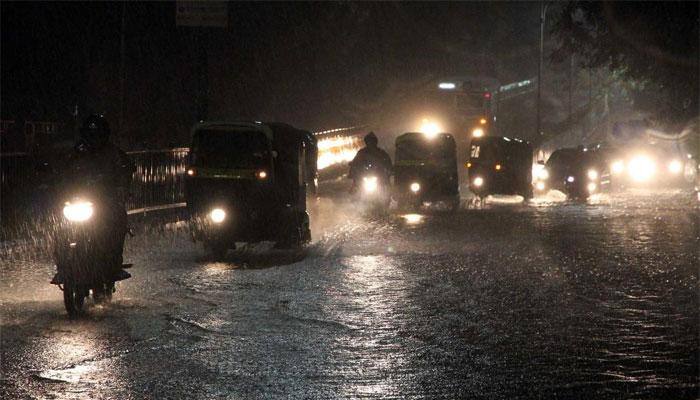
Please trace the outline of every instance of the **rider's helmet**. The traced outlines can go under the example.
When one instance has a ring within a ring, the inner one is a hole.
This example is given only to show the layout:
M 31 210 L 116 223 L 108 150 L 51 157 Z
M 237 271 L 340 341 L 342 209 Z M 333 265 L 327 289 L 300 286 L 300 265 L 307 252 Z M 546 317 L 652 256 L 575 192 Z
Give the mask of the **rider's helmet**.
M 103 115 L 93 114 L 86 118 L 81 128 L 80 133 L 81 139 L 88 145 L 94 147 L 99 147 L 105 145 L 108 141 L 110 133 L 110 127 Z
M 367 147 L 376 147 L 378 144 L 378 139 L 374 132 L 370 131 L 364 138 L 364 141 Z

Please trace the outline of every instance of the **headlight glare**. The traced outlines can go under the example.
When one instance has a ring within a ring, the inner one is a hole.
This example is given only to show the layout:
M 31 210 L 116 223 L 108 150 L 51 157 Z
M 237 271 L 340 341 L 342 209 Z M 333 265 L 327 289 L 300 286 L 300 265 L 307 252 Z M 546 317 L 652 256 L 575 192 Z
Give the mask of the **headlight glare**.
M 74 203 L 68 202 L 67 201 L 63 209 L 63 213 L 67 220 L 73 222 L 83 222 L 88 220 L 92 217 L 94 210 L 92 203 L 87 201 L 78 201 Z
M 619 174 L 623 172 L 624 170 L 624 161 L 620 160 L 615 160 L 611 165 L 611 170 L 613 174 Z
M 363 187 L 365 191 L 365 192 L 372 193 L 376 191 L 378 187 L 378 181 L 377 177 L 364 177 L 363 180 Z
M 410 186 L 410 190 L 415 193 L 416 193 L 421 190 L 421 185 L 417 182 L 412 182 Z
M 219 208 L 215 208 L 210 212 L 209 216 L 213 223 L 221 223 L 225 220 L 226 216 L 226 212 L 223 209 Z
M 587 175 L 590 180 L 597 180 L 599 176 L 597 171 L 593 169 L 589 169 L 587 172 Z
M 669 172 L 673 174 L 678 174 L 682 171 L 683 167 L 682 163 L 678 160 L 674 160 L 669 163 L 668 168 Z
M 630 161 L 628 169 L 630 175 L 633 180 L 639 182 L 643 182 L 648 181 L 652 178 L 655 173 L 656 167 L 654 161 L 645 156 L 637 156 Z

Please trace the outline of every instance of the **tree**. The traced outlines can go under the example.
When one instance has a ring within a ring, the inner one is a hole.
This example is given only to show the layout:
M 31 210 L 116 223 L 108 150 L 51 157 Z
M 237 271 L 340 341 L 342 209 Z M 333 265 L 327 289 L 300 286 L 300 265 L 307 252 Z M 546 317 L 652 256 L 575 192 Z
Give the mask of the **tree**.
M 699 2 L 604 2 L 572 1 L 567 4 L 555 18 L 553 30 L 558 42 L 551 59 L 556 62 L 568 61 L 570 55 L 575 54 L 586 68 L 609 68 L 627 89 L 636 109 L 649 113 L 660 124 L 679 127 L 699 114 L 699 25 Z

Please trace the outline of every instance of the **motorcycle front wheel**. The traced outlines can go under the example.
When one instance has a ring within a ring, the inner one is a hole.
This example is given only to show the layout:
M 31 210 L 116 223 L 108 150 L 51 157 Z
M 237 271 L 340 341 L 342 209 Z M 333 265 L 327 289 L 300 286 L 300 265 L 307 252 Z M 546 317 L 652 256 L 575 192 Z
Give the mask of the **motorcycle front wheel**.
M 82 286 L 68 283 L 64 285 L 63 292 L 64 304 L 69 317 L 73 318 L 78 316 L 83 313 L 83 308 L 84 302 L 86 295 L 86 290 Z

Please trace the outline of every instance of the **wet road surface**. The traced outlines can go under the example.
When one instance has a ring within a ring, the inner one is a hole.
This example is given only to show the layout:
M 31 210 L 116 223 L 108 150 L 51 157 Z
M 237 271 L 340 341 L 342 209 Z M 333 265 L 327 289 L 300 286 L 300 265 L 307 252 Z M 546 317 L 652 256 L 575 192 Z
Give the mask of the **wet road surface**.
M 697 399 L 699 386 L 699 287 L 700 212 L 687 194 L 667 192 L 606 196 L 582 205 L 542 198 L 529 204 L 490 204 L 481 209 L 463 209 L 456 214 L 440 213 L 373 215 L 326 198 L 314 206 L 313 227 L 316 240 L 303 254 L 253 248 L 231 252 L 223 262 L 211 261 L 204 250 L 190 242 L 183 226 L 173 225 L 128 239 L 126 259 L 134 263 L 133 278 L 120 284 L 111 305 L 90 307 L 87 316 L 74 322 L 66 318 L 59 289 L 47 283 L 54 272 L 50 260 L 39 252 L 7 247 L 3 249 L 0 282 L 1 398 L 111 399 L 174 398 L 202 399 L 301 398 L 597 398 Z

